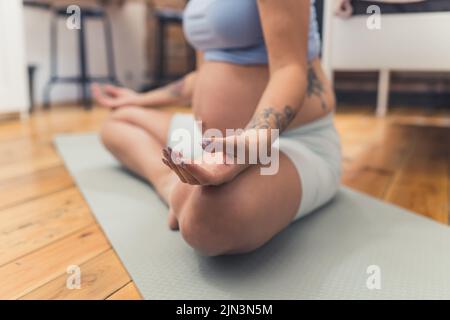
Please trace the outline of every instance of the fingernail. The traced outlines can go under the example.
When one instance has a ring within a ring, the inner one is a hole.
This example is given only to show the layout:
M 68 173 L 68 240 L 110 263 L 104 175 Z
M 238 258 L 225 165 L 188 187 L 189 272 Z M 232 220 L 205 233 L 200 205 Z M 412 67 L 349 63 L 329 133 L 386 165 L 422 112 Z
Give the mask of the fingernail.
M 202 148 L 205 148 L 212 143 L 213 140 L 211 139 L 203 139 L 202 142 Z
M 179 153 L 177 152 L 173 152 L 172 155 L 172 160 L 175 164 L 179 164 L 181 158 L 180 157 Z

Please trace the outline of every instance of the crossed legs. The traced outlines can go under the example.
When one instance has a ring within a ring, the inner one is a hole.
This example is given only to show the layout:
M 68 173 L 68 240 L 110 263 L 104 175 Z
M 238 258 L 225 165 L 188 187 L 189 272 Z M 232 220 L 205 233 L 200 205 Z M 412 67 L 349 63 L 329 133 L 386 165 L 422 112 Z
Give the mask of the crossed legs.
M 170 113 L 154 109 L 146 109 L 138 107 L 123 107 L 112 113 L 101 130 L 101 137 L 104 144 L 108 149 L 122 164 L 135 173 L 149 181 L 169 206 L 169 226 L 173 229 L 179 229 L 186 242 L 198 251 L 206 255 L 216 255 L 248 252 L 261 246 L 288 225 L 292 220 L 300 206 L 301 190 L 300 178 L 293 164 L 284 154 L 280 153 L 279 172 L 275 175 L 267 176 L 261 175 L 258 166 L 252 166 L 230 182 L 219 186 L 194 186 L 182 183 L 174 173 L 161 162 L 162 150 L 165 145 L 171 119 Z

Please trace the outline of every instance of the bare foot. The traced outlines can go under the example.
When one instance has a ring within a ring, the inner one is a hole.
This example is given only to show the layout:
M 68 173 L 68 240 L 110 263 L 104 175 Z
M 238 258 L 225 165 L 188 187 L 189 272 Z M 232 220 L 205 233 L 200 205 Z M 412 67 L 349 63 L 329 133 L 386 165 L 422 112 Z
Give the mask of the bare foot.
M 172 210 L 169 210 L 168 221 L 169 228 L 174 231 L 179 230 L 179 226 L 178 221 L 175 215 Z
M 179 179 L 176 174 L 172 172 L 168 172 L 168 174 L 160 178 L 158 183 L 154 184 L 155 188 L 159 195 L 168 206 L 170 203 L 171 194 L 176 184 L 179 180 Z
M 155 187 L 159 195 L 163 200 L 169 207 L 168 221 L 168 225 L 171 230 L 179 230 L 178 221 L 173 211 L 170 207 L 170 202 L 172 191 L 174 190 L 175 186 L 179 179 L 175 173 L 169 172 L 165 177 L 161 178 L 159 183 Z

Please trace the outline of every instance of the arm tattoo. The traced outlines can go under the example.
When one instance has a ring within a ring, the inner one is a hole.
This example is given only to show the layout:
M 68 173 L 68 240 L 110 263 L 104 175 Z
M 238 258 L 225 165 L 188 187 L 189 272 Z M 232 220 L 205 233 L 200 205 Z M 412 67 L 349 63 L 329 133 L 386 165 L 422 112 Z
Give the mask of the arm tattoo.
M 310 97 L 314 95 L 318 96 L 321 101 L 322 107 L 324 110 L 328 108 L 327 107 L 324 98 L 323 99 L 324 88 L 322 83 L 315 72 L 311 64 L 308 64 L 308 75 L 307 96 Z
M 180 80 L 174 82 L 166 86 L 166 88 L 171 97 L 176 98 L 182 98 L 183 96 L 183 91 L 185 83 L 184 84 L 184 79 L 180 79 Z
M 266 108 L 261 112 L 256 113 L 246 128 L 249 129 L 279 129 L 280 132 L 284 131 L 295 116 L 293 108 L 289 106 L 285 106 L 282 111 L 278 111 L 271 107 Z

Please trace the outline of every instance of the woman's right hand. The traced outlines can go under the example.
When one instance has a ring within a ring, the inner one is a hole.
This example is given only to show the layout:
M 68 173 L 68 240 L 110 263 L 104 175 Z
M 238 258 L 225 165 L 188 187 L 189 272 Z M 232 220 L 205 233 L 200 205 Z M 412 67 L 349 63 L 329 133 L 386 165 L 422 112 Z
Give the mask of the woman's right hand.
M 130 89 L 115 86 L 106 84 L 102 86 L 96 83 L 91 86 L 92 95 L 95 101 L 100 105 L 107 108 L 118 108 L 123 106 L 132 105 L 137 105 L 137 102 L 139 94 L 134 91 Z

